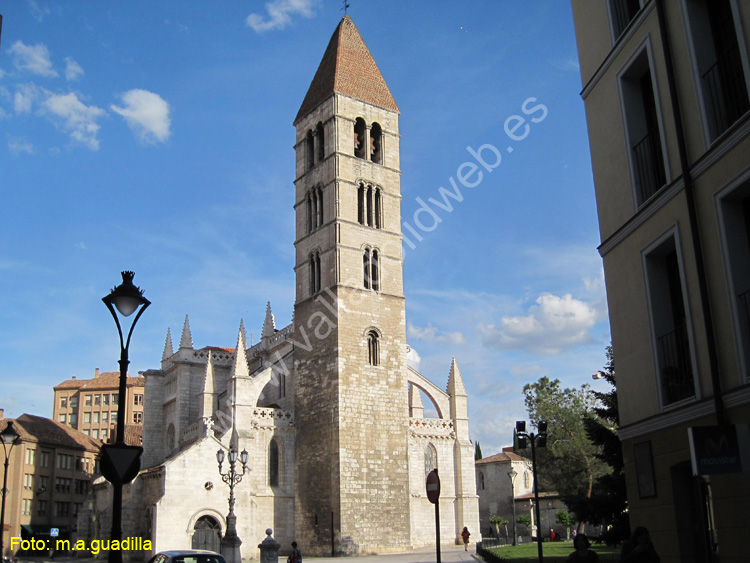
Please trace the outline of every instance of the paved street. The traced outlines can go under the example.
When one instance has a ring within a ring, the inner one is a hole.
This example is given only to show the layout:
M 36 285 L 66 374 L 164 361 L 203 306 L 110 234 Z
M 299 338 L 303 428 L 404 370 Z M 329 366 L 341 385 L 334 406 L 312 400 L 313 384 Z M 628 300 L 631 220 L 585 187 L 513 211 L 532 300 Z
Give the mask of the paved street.
M 436 563 L 435 550 L 424 551 L 422 550 L 403 553 L 349 557 L 303 557 L 303 563 L 340 563 L 344 560 L 354 563 Z M 441 563 L 453 563 L 482 561 L 475 553 L 472 545 L 467 553 L 462 546 L 450 546 L 441 548 Z M 50 558 L 38 557 L 18 558 L 18 563 L 100 563 L 107 559 L 78 559 L 67 557 L 56 557 L 53 562 Z M 279 557 L 280 563 L 286 563 L 286 557 Z

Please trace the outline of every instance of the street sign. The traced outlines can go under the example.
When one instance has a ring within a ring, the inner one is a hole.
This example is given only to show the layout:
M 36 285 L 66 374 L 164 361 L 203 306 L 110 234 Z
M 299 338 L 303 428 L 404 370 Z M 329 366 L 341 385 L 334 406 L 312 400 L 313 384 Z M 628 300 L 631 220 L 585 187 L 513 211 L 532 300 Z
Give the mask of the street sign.
M 140 468 L 140 459 L 143 449 L 141 446 L 132 446 L 124 444 L 106 444 L 101 447 L 101 455 L 100 462 L 102 474 L 110 483 L 128 484 L 136 477 Z
M 57 528 L 51 528 L 50 531 L 50 536 L 53 537 L 58 537 L 59 535 L 59 529 Z
M 694 475 L 706 475 L 734 473 L 750 470 L 747 466 L 747 459 L 743 465 L 743 450 L 747 450 L 747 444 L 741 448 L 742 443 L 747 441 L 745 429 L 740 426 L 730 425 L 723 426 L 696 426 L 688 428 L 688 434 L 692 466 Z
M 440 494 L 440 481 L 437 470 L 435 469 L 428 474 L 426 481 L 426 489 L 428 500 L 433 504 L 437 504 Z

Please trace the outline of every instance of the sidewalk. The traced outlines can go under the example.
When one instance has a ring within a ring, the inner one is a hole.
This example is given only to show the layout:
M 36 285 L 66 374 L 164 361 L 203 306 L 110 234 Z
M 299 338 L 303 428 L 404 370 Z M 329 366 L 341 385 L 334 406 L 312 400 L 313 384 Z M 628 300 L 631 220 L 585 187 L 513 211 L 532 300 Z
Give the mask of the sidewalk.
M 341 563 L 345 561 L 349 563 L 436 563 L 436 554 L 434 549 L 390 554 L 332 557 L 303 557 L 303 563 Z M 442 546 L 441 551 L 441 563 L 470 563 L 483 562 L 482 558 L 476 555 L 473 543 L 468 551 L 464 551 L 463 546 Z M 66 556 L 56 556 L 54 560 L 43 557 L 18 557 L 18 563 L 106 563 L 106 559 L 86 558 L 77 558 Z M 286 556 L 279 556 L 279 563 L 286 563 Z

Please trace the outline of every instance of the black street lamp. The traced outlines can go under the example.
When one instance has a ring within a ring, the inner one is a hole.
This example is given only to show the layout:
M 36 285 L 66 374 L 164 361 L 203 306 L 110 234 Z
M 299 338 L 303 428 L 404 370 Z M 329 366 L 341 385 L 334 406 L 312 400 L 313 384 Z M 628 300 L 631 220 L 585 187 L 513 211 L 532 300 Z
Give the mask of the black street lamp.
M 514 482 L 516 477 L 518 474 L 511 466 L 511 470 L 507 473 L 511 481 L 511 501 L 512 505 L 513 525 L 513 538 L 512 545 L 515 546 L 517 545 L 516 515 Z
M 226 484 L 228 484 L 230 490 L 229 503 L 229 512 L 226 519 L 227 525 L 225 534 L 221 541 L 221 553 L 229 563 L 241 563 L 240 548 L 242 542 L 237 533 L 236 526 L 236 517 L 234 513 L 234 506 L 235 502 L 234 491 L 235 485 L 239 483 L 247 470 L 248 452 L 244 449 L 239 455 L 242 466 L 242 473 L 238 473 L 235 468 L 238 455 L 236 446 L 233 439 L 229 449 L 229 469 L 227 473 L 222 472 L 222 464 L 225 458 L 225 453 L 223 449 L 218 450 L 216 456 L 219 468 L 219 473 Z
M 546 447 L 547 437 L 547 421 L 539 421 L 537 424 L 538 433 L 526 433 L 526 421 L 517 421 L 516 423 L 514 443 L 518 449 L 526 449 L 528 441 L 531 443 L 532 456 L 532 467 L 534 482 L 534 492 L 537 529 L 538 557 L 539 563 L 543 563 L 543 555 L 540 512 L 539 501 L 539 485 L 537 472 L 536 455 L 536 447 Z
M 0 442 L 2 443 L 5 457 L 4 466 L 4 473 L 2 493 L 2 505 L 0 509 L 0 559 L 3 555 L 4 543 L 3 544 L 4 534 L 5 505 L 7 489 L 7 477 L 10 455 L 13 448 L 21 439 L 20 435 L 12 426 L 13 422 L 9 420 L 4 430 L 0 434 Z
M 102 445 L 101 458 L 102 475 L 113 484 L 112 527 L 110 540 L 121 542 L 122 538 L 122 487 L 136 476 L 140 466 L 140 458 L 142 447 L 125 445 L 125 425 L 127 374 L 127 368 L 129 364 L 128 351 L 133 330 L 139 319 L 151 302 L 143 296 L 143 291 L 132 283 L 134 275 L 133 271 L 123 271 L 121 274 L 123 279 L 122 284 L 116 287 L 102 299 L 115 321 L 119 336 L 121 352 L 119 381 L 118 414 L 115 444 Z M 125 339 L 117 311 L 124 317 L 129 317 L 138 310 Z M 118 549 L 109 549 L 108 563 L 122 563 L 122 551 Z

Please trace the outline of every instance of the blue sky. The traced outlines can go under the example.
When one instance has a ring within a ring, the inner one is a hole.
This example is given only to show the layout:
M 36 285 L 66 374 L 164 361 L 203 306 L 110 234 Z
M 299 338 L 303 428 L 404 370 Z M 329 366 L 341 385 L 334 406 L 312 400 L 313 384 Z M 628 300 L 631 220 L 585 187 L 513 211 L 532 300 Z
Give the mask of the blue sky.
M 131 373 L 158 367 L 168 326 L 177 343 L 185 315 L 189 315 L 195 346 L 234 346 L 241 318 L 250 338 L 260 336 L 266 301 L 271 301 L 278 327 L 290 323 L 294 297 L 293 262 L 294 118 L 342 12 L 342 1 L 306 0 L 111 3 L 20 0 L 0 2 L 3 24 L 0 52 L 0 179 L 4 211 L 0 231 L 0 404 L 7 416 L 52 414 L 52 386 L 71 377 L 90 378 L 96 369 L 116 371 L 119 350 L 114 323 L 101 301 L 128 268 L 153 304 L 140 320 L 131 345 Z M 605 385 L 590 378 L 604 363 L 609 334 L 591 169 L 571 9 L 569 2 L 366 2 L 351 0 L 349 12 L 380 68 L 401 111 L 402 221 L 425 227 L 406 249 L 404 269 L 409 344 L 421 372 L 443 388 L 455 355 L 468 389 L 472 434 L 488 456 L 511 442 L 513 420 L 525 417 L 521 388 L 544 375 L 561 379 L 566 386 Z M 436 208 L 440 223 L 419 208 L 456 180 L 459 167 L 483 144 L 498 148 L 503 160 L 447 211 Z M 523 107 L 546 106 L 544 119 L 530 122 L 523 140 L 512 140 L 505 131 L 507 118 L 526 117 Z

